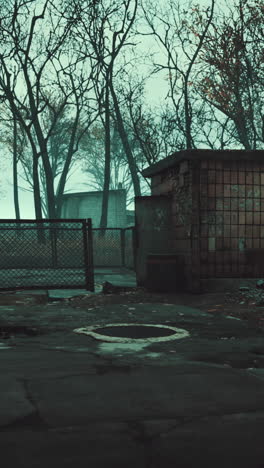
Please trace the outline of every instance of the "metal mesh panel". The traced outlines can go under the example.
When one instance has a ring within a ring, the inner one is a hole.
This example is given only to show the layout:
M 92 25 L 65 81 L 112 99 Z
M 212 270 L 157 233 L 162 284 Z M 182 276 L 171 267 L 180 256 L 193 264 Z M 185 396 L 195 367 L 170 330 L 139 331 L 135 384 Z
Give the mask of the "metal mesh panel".
M 255 277 L 264 276 L 264 191 L 263 187 L 264 179 L 264 167 L 255 161 L 209 161 L 202 163 L 200 183 L 200 245 L 201 267 L 201 277 L 205 278 L 212 277 Z
M 0 220 L 0 267 L 1 289 L 11 289 L 58 288 L 80 288 L 80 287 L 93 290 L 91 220 Z
M 134 238 L 133 233 L 134 227 L 130 227 L 128 228 L 97 228 L 93 229 L 93 244 L 94 266 L 97 267 L 108 267 L 106 266 L 115 267 L 123 266 L 134 269 L 134 245 L 133 247 Z
M 118 228 L 108 228 L 104 229 L 96 228 L 93 231 L 93 238 L 94 260 L 94 267 L 113 266 L 122 266 L 122 256 L 121 239 L 121 235 L 122 229 Z

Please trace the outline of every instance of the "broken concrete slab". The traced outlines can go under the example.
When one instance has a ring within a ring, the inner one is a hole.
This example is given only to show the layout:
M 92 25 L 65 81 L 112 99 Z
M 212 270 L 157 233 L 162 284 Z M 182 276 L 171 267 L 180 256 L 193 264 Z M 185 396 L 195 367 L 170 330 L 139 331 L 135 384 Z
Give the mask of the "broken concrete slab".
M 192 468 L 199 465 L 205 468 L 263 468 L 264 451 L 262 436 L 264 428 L 263 409 L 264 380 L 260 369 L 233 369 L 222 362 L 215 364 L 214 360 L 232 355 L 241 360 L 239 353 L 262 358 L 263 336 L 250 328 L 242 321 L 210 315 L 184 305 L 144 304 L 102 306 L 96 309 L 76 309 L 57 303 L 32 307 L 14 306 L 6 311 L 5 321 L 21 325 L 47 327 L 48 333 L 16 341 L 16 348 L 1 351 L 0 388 L 4 394 L 18 393 L 20 397 L 0 401 L 0 415 L 3 403 L 6 416 L 11 415 L 9 427 L 0 427 L 0 452 L 6 468 L 44 468 L 48 465 L 57 468 L 87 468 L 124 467 L 175 468 L 176 462 L 182 468 Z M 190 330 L 191 338 L 164 344 L 156 344 L 140 350 L 106 350 L 90 337 L 73 334 L 73 329 L 80 326 L 118 322 L 122 320 L 142 322 L 172 324 Z M 24 401 L 30 405 L 28 411 L 20 411 Z M 205 360 L 194 362 L 196 358 Z
M 101 291 L 101 287 L 97 287 L 96 289 L 95 287 L 95 292 L 91 292 L 84 289 L 60 289 L 48 290 L 48 296 L 49 300 L 55 301 L 56 300 L 60 300 L 67 299 L 78 296 L 84 296 L 91 295 L 91 296 Z
M 263 380 L 264 380 L 264 368 L 261 369 L 249 368 L 247 370 L 250 374 L 254 375 L 259 378 Z
M 0 442 L 1 457 L 5 460 L 5 468 L 46 468 L 47 466 L 59 468 L 96 468 L 132 468 L 136 466 L 140 468 L 174 468 L 178 465 L 182 468 L 192 468 L 196 466 L 207 468 L 263 468 L 263 445 L 262 441 L 263 427 L 263 414 L 236 414 L 190 420 L 186 419 L 158 419 L 127 421 L 123 422 L 115 421 L 92 422 L 84 426 L 48 428 L 44 430 L 29 429 L 17 432 L 6 431 L 1 433 Z
M 0 447 L 1 459 L 5 461 L 4 468 L 45 468 L 48 466 L 52 468 L 85 468 L 89 467 L 94 468 L 146 468 L 144 444 L 132 439 L 126 423 L 113 421 L 100 423 L 92 422 L 86 426 L 72 427 L 59 427 L 54 429 L 40 430 L 30 428 L 25 431 L 1 433 L 0 442 Z
M 137 286 L 136 279 L 134 276 L 135 275 L 128 276 L 127 274 L 126 276 L 120 275 L 104 275 L 104 281 L 109 282 L 116 286 L 136 287 Z
M 254 412 L 230 414 L 214 417 L 208 417 L 195 420 L 183 419 L 175 424 L 174 428 L 168 427 L 168 430 L 161 433 L 159 437 L 154 437 L 151 448 L 151 468 L 160 468 L 163 466 L 167 468 L 175 468 L 175 461 L 177 460 L 180 467 L 189 468 L 196 466 L 207 468 L 250 468 L 263 468 L 263 457 L 264 453 L 263 444 L 261 436 L 264 426 L 264 414 Z M 143 423 L 148 427 L 149 422 L 147 421 Z
M 32 379 L 29 385 L 29 390 L 34 400 L 38 402 L 38 407 L 41 418 L 48 424 L 54 427 L 60 425 L 73 426 L 77 424 L 86 424 L 91 421 L 114 420 L 127 420 L 155 418 L 170 418 L 208 416 L 251 411 L 264 411 L 264 401 L 263 397 L 264 385 L 262 381 L 245 372 L 218 366 L 189 362 L 180 362 L 174 367 L 162 367 L 134 368 L 119 369 L 109 365 L 104 374 L 94 375 L 69 375 L 59 379 Z

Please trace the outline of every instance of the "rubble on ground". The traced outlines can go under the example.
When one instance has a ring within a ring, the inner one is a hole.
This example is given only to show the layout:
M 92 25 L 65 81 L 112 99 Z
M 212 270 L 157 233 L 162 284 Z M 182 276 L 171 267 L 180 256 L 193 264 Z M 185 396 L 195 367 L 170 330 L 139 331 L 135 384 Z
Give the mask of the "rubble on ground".
M 123 294 L 131 292 L 135 292 L 138 288 L 135 287 L 131 287 L 117 286 L 107 281 L 103 283 L 102 288 L 102 293 L 105 294 Z
M 241 285 L 238 290 L 233 292 L 229 292 L 225 294 L 225 303 L 234 303 L 242 305 L 255 305 L 260 307 L 264 307 L 264 280 L 261 279 L 257 281 L 255 285 L 245 286 L 246 285 Z

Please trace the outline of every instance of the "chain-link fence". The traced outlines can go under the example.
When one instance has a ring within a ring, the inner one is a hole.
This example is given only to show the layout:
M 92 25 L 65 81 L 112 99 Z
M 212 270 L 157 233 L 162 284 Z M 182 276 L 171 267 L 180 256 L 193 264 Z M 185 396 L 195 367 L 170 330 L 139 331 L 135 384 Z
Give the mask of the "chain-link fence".
M 92 237 L 92 226 L 91 219 L 65 219 L 55 220 L 51 219 L 39 220 L 7 220 L 0 220 L 0 290 L 29 289 L 46 288 L 50 289 L 69 288 L 83 288 L 93 291 L 94 287 L 93 252 Z
M 120 267 L 134 268 L 134 227 L 130 227 L 128 228 L 97 228 L 93 229 L 93 240 L 94 262 L 95 267 Z

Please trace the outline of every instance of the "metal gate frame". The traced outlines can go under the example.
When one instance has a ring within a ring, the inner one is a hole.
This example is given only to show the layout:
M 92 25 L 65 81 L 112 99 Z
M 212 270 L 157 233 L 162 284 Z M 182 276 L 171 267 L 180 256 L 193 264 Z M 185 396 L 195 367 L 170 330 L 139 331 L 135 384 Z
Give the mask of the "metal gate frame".
M 64 231 L 66 227 L 43 227 L 44 224 L 54 224 L 58 223 L 63 224 L 77 223 L 81 225 L 83 244 L 83 252 L 84 264 L 80 266 L 80 270 L 84 269 L 85 279 L 84 284 L 69 284 L 63 285 L 43 284 L 32 286 L 23 285 L 8 287 L 0 287 L 0 291 L 21 290 L 46 289 L 75 289 L 86 288 L 86 290 L 94 291 L 94 274 L 93 253 L 92 218 L 84 219 L 43 219 L 39 220 L 25 219 L 0 219 L 0 233 L 4 230 L 17 230 L 17 232 L 29 229 L 21 226 L 22 224 L 33 225 L 31 229 L 37 231 L 37 237 L 39 241 L 45 243 L 45 230 L 50 230 L 50 239 L 52 254 L 52 270 L 58 268 L 57 231 Z M 5 270 L 18 269 L 16 266 L 16 258 L 14 258 L 14 265 L 8 268 L 0 268 L 0 272 Z M 30 267 L 26 265 L 24 269 L 44 270 L 46 268 Z M 8 227 L 2 227 L 3 224 L 13 224 L 16 226 Z M 68 231 L 76 230 L 76 228 L 66 228 Z M 0 240 L 0 251 L 1 249 L 1 238 Z M 47 269 L 51 269 L 49 265 Z M 65 267 L 66 269 L 70 267 Z

